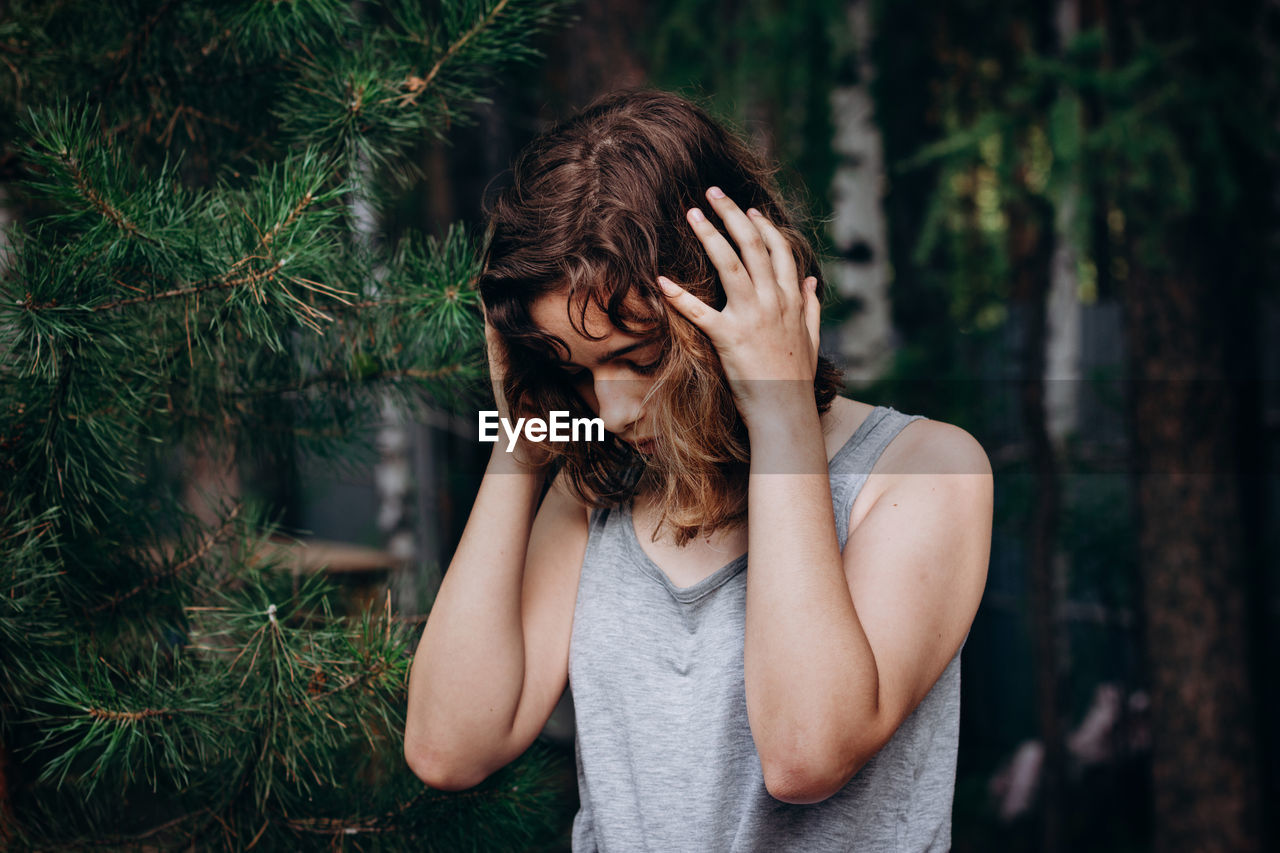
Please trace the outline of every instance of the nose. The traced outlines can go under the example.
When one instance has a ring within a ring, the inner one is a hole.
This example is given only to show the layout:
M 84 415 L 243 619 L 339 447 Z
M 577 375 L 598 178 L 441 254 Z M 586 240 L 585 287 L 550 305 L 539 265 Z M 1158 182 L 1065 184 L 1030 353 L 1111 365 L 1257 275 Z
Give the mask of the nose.
M 642 411 L 643 390 L 640 383 L 634 380 L 610 378 L 606 374 L 596 376 L 592 386 L 594 400 L 590 400 L 598 416 L 602 420 L 607 431 L 619 435 L 627 433 L 640 418 Z

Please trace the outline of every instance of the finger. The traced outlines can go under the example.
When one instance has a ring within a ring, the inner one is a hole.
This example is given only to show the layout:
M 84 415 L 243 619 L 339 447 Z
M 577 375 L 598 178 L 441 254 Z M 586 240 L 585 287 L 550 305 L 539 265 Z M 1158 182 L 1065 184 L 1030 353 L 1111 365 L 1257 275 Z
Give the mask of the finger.
M 820 348 L 820 324 L 821 302 L 816 292 L 817 284 L 817 277 L 810 276 L 803 281 L 804 303 L 804 313 L 806 325 L 815 356 Z
M 798 272 L 791 245 L 777 228 L 755 208 L 749 208 L 747 214 L 753 225 L 760 233 L 768 249 L 775 281 L 781 290 L 782 297 L 789 306 L 799 308 L 804 300 L 804 293 L 798 279 Z
M 761 233 L 733 200 L 729 198 L 717 187 L 711 187 L 706 194 L 709 201 L 737 245 L 739 254 L 758 293 L 776 299 L 774 271 L 767 246 Z
M 658 283 L 668 302 L 682 315 L 714 339 L 714 330 L 720 313 L 706 304 L 683 288 L 664 276 L 659 276 Z
M 687 219 L 719 275 L 729 301 L 752 299 L 756 298 L 756 290 L 749 271 L 729 242 L 698 208 L 692 208 L 687 215 Z

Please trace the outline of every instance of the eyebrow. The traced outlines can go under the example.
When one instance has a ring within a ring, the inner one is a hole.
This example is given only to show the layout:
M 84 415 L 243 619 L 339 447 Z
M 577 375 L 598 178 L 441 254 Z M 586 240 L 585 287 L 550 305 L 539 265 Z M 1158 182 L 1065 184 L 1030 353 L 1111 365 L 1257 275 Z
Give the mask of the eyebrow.
M 609 351 L 602 356 L 596 365 L 608 363 L 635 350 L 649 346 L 655 343 L 657 339 L 651 339 L 641 341 Z M 574 362 L 557 359 L 558 364 L 563 365 L 577 365 Z

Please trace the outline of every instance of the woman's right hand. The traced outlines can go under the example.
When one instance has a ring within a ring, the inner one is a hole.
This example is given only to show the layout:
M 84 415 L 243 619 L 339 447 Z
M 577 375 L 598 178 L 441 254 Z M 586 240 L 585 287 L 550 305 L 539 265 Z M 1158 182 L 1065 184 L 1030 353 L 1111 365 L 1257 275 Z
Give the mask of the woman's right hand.
M 505 396 L 504 385 L 509 363 L 507 347 L 501 336 L 489 321 L 484 304 L 481 300 L 490 378 L 501 423 L 515 424 L 511 417 L 510 406 Z M 540 444 L 527 441 L 522 431 L 513 448 L 509 452 L 505 430 L 499 429 L 499 441 L 495 444 L 494 455 L 501 454 L 509 456 L 524 469 L 533 472 L 543 472 L 550 460 L 550 455 Z

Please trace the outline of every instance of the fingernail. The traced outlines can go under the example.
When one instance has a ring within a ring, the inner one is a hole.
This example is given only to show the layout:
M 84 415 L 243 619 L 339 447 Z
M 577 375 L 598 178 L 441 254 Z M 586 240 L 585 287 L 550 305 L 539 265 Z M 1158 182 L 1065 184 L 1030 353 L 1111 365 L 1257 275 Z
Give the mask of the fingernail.
M 748 215 L 761 216 L 760 212 L 753 207 L 747 210 Z
M 695 222 L 703 222 L 706 218 L 702 212 L 697 208 L 694 208 L 689 211 L 688 216 L 689 220 Z
M 658 281 L 659 285 L 665 294 L 672 296 L 677 295 L 680 289 L 672 282 L 664 276 L 659 276 Z
M 725 193 L 718 187 L 712 187 L 708 189 L 707 194 L 710 198 L 719 199 L 725 197 Z

